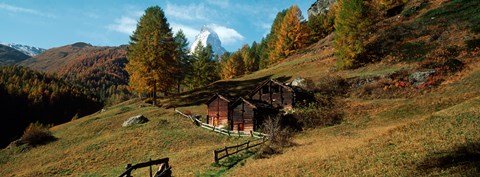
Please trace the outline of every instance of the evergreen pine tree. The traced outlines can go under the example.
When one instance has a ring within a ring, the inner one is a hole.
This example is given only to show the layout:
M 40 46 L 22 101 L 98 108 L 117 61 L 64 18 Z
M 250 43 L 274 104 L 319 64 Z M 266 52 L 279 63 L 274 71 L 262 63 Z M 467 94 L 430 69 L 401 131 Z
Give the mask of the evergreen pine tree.
M 217 62 L 214 59 L 214 55 L 213 50 L 211 45 L 209 43 L 205 48 L 200 42 L 196 47 L 192 56 L 192 74 L 188 78 L 188 84 L 191 89 L 202 87 L 207 85 L 219 79 L 219 75 L 218 66 Z
M 177 48 L 176 48 L 178 56 L 177 57 L 177 61 L 179 65 L 179 69 L 177 75 L 176 73 L 177 85 L 177 92 L 180 93 L 180 88 L 182 84 L 185 84 L 184 81 L 187 76 L 187 75 L 191 74 L 191 64 L 188 45 L 189 45 L 188 41 L 185 35 L 182 30 L 180 30 L 175 34 L 174 38 L 177 45 Z

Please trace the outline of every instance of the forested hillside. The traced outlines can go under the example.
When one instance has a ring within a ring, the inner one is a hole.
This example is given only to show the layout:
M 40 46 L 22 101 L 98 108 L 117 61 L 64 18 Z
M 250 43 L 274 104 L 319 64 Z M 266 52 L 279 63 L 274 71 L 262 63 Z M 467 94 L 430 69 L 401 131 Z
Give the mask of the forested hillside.
M 24 67 L 9 66 L 0 68 L 0 104 L 2 108 L 2 118 L 8 120 L 0 125 L 1 140 L 0 147 L 3 147 L 20 136 L 28 124 L 32 122 L 40 122 L 46 124 L 59 124 L 69 121 L 74 118 L 79 118 L 97 111 L 102 107 L 101 103 L 90 91 L 73 85 L 65 81 L 54 76 L 34 71 Z
M 116 102 L 124 100 L 128 98 L 129 92 L 126 86 L 128 82 L 129 76 L 125 70 L 125 66 L 128 62 L 126 58 L 127 46 L 125 45 L 117 47 L 99 47 L 84 43 L 77 43 L 73 44 L 51 49 L 50 49 L 39 55 L 25 61 L 20 64 L 26 66 L 38 71 L 55 74 L 69 82 L 80 85 L 94 93 L 104 102 Z

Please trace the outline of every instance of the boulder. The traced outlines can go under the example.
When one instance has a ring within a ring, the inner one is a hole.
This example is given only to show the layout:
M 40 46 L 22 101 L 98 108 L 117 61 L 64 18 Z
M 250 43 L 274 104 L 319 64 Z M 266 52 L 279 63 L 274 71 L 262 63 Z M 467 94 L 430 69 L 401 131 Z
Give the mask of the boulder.
M 142 124 L 148 122 L 149 120 L 145 117 L 142 115 L 136 115 L 138 116 L 131 117 L 124 122 L 123 121 L 122 127 L 127 127 L 138 124 Z
M 308 86 L 307 80 L 303 78 L 298 78 L 294 79 L 291 83 L 291 86 L 299 87 L 303 88 L 307 88 Z
M 429 76 L 435 73 L 435 70 L 430 70 L 426 71 L 421 71 L 415 72 L 411 74 L 410 74 L 408 78 L 410 83 L 415 86 L 417 86 L 425 82 L 428 76 Z

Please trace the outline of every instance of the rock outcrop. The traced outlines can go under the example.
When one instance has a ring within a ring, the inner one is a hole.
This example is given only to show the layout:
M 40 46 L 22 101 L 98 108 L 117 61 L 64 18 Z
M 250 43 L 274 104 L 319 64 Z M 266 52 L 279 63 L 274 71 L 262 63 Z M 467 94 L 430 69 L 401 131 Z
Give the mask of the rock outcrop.
M 141 124 L 145 123 L 149 121 L 147 118 L 142 115 L 136 115 L 138 116 L 131 117 L 124 122 L 123 121 L 122 127 L 127 127 L 139 124 Z
M 326 14 L 329 10 L 331 5 L 337 1 L 338 0 L 318 0 L 313 4 L 312 4 L 310 8 L 309 8 L 307 12 L 308 12 L 308 16 L 323 14 Z

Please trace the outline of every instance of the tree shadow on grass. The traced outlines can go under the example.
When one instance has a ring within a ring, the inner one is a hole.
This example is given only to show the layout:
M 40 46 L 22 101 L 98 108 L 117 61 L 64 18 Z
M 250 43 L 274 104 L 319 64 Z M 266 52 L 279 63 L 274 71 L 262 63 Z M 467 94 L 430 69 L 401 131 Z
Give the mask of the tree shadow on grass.
M 233 98 L 242 96 L 244 97 L 254 89 L 262 82 L 272 77 L 272 75 L 266 75 L 268 76 L 260 77 L 255 79 L 245 80 L 234 80 L 218 81 L 204 87 L 199 88 L 173 96 L 169 98 L 165 103 L 163 103 L 166 108 L 177 107 L 183 107 L 195 105 L 200 105 L 204 103 L 213 96 L 217 93 L 227 97 Z M 292 78 L 283 76 L 284 77 L 274 78 L 280 82 L 284 82 Z
M 480 141 L 475 143 L 470 143 L 457 147 L 454 151 L 448 152 L 438 152 L 431 154 L 429 158 L 425 159 L 416 169 L 421 173 L 430 174 L 436 171 L 447 171 L 450 173 L 460 174 L 462 176 L 480 176 Z

